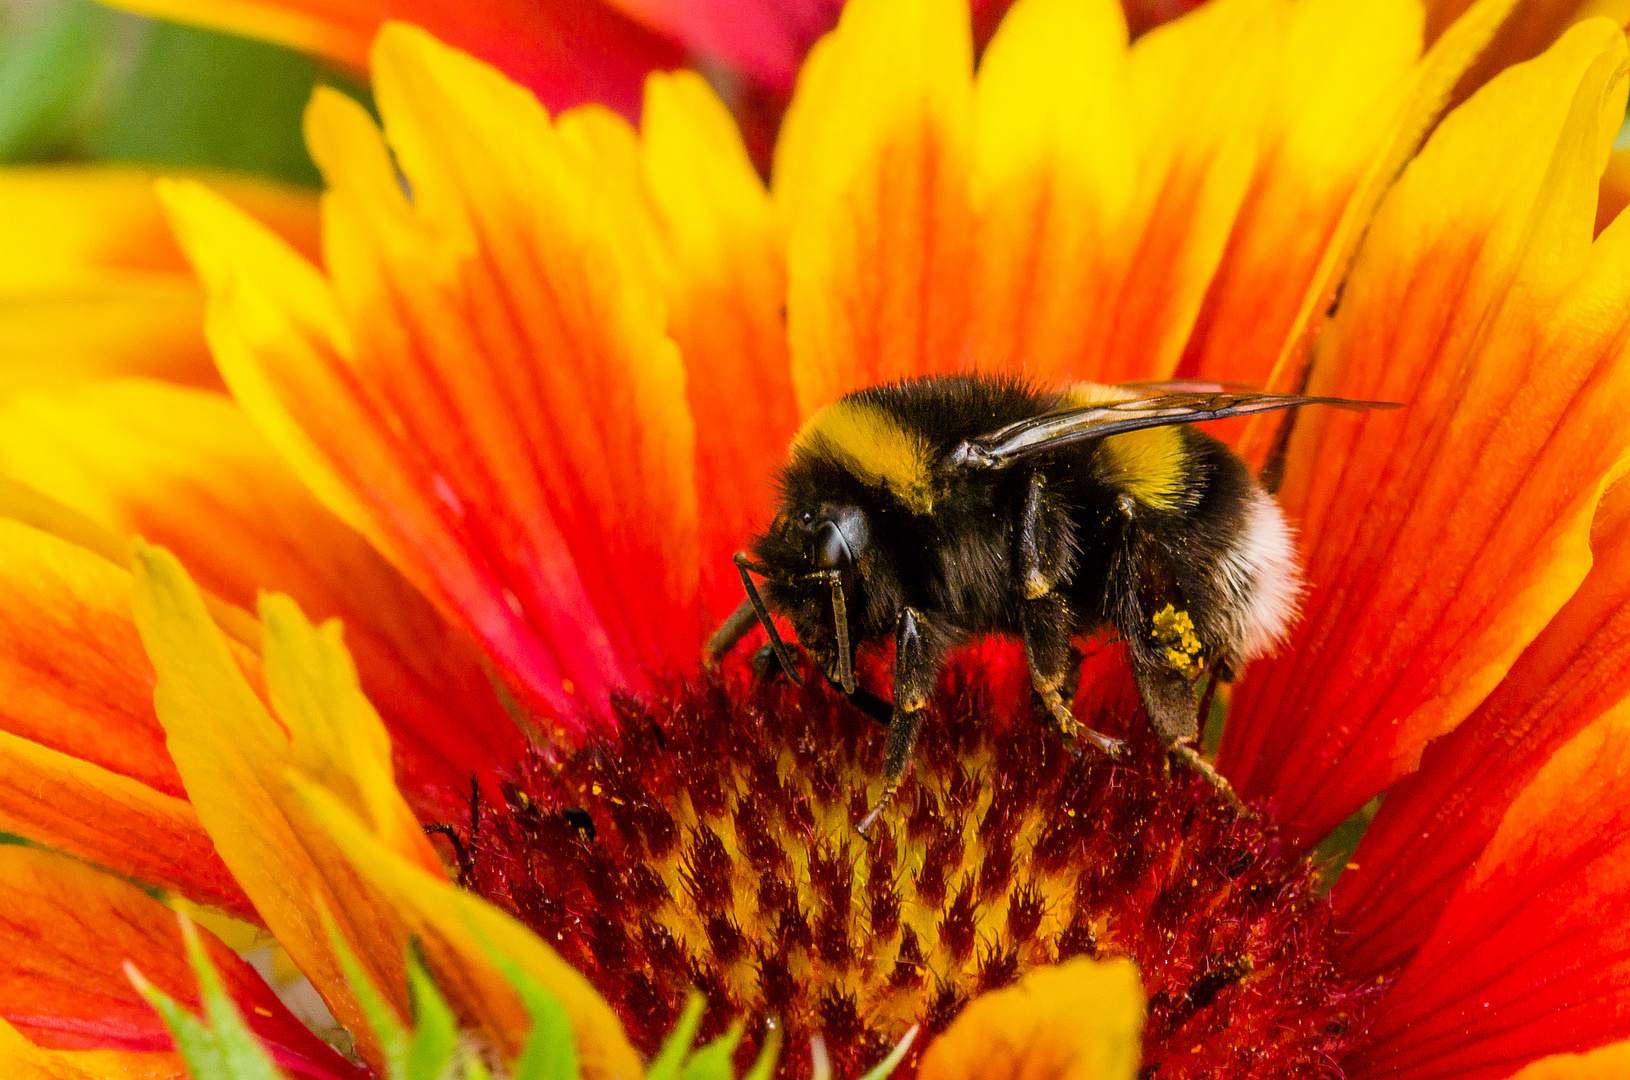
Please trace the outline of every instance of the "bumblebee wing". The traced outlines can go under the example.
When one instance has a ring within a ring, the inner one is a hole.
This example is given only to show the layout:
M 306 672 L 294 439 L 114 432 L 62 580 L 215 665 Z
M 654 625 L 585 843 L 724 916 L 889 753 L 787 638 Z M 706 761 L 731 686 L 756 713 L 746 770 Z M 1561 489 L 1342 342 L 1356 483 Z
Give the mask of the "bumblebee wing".
M 945 460 L 949 468 L 1001 469 L 1032 455 L 1081 442 L 1144 428 L 1185 424 L 1319 404 L 1354 410 L 1391 409 L 1401 407 L 1394 403 L 1254 392 L 1206 392 L 1175 392 L 1118 401 L 1099 402 L 1021 420 L 982 437 L 964 441 Z
M 1260 388 L 1250 384 L 1207 380 L 1150 380 L 1114 384 L 1118 389 L 1143 392 L 1147 396 L 1171 394 L 1213 394 L 1226 392 L 1241 393 L 1259 393 Z

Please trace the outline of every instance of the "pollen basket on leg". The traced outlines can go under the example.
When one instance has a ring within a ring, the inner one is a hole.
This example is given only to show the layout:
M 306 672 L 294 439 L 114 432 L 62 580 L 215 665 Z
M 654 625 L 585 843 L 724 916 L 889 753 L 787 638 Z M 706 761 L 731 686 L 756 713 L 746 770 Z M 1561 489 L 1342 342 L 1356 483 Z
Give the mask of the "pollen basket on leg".
M 700 685 L 676 685 L 649 703 L 622 700 L 620 742 L 582 748 L 555 767 L 538 758 L 513 777 L 503 806 L 479 810 L 471 843 L 474 888 L 513 911 L 590 978 L 619 1012 L 637 1046 L 652 1053 L 675 1021 L 692 985 L 709 998 L 704 1037 L 745 1016 L 750 1031 L 740 1055 L 744 1066 L 773 1020 L 795 1048 L 823 1032 L 839 1075 L 860 1075 L 915 1023 L 942 1031 L 973 996 L 1011 983 L 1029 969 L 1077 956 L 1132 957 L 1151 999 L 1144 1061 L 1163 1077 L 1246 1076 L 1267 1052 L 1292 1076 L 1339 1050 L 1364 998 L 1335 977 L 1325 904 L 1315 896 L 1305 864 L 1283 855 L 1257 822 L 1238 819 L 1204 784 L 1180 770 L 1169 779 L 1142 716 L 1082 708 L 1083 723 L 1131 736 L 1139 750 L 1123 765 L 1091 753 L 1075 759 L 1030 711 L 1029 673 L 1018 649 L 994 645 L 954 659 L 930 705 L 912 772 L 868 845 L 853 830 L 882 784 L 884 732 L 823 685 L 754 687 L 740 670 Z M 807 1055 L 786 1052 L 780 1076 L 806 1076 Z M 1131 685 L 1081 699 L 1135 702 Z

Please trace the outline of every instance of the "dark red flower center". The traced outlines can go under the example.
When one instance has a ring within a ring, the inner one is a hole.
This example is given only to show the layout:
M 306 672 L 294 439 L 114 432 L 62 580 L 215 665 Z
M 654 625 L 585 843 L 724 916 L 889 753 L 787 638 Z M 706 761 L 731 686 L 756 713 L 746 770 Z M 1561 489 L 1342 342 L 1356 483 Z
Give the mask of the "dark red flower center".
M 864 1073 L 916 1022 L 940 1032 L 972 996 L 1010 984 L 1030 968 L 1076 956 L 1133 958 L 1149 997 L 1143 1077 L 1325 1076 L 1348 1043 L 1367 992 L 1343 979 L 1335 963 L 1330 918 L 1307 861 L 1287 855 L 1263 818 L 1236 813 L 1201 779 L 1167 762 L 1147 730 L 1123 661 L 1109 651 L 1090 662 L 1076 714 L 1091 727 L 1131 738 L 1133 754 L 1118 763 L 1092 751 L 1074 759 L 1032 713 L 1024 660 L 1014 646 L 992 642 L 950 663 L 921 735 L 912 776 L 870 845 L 853 831 L 880 786 L 884 730 L 817 681 L 759 684 L 743 668 L 700 680 L 674 680 L 660 699 L 617 702 L 621 735 L 554 758 L 544 750 L 515 773 L 504 806 L 478 809 L 473 837 L 460 828 L 467 884 L 521 918 L 589 978 L 621 1015 L 636 1046 L 649 1054 L 674 1024 L 691 986 L 708 997 L 704 1036 L 747 1016 L 746 1062 L 772 1022 L 788 1036 L 780 1076 L 807 1076 L 809 1035 L 823 1033 L 838 1076 Z M 896 1076 L 914 1076 L 915 1055 Z

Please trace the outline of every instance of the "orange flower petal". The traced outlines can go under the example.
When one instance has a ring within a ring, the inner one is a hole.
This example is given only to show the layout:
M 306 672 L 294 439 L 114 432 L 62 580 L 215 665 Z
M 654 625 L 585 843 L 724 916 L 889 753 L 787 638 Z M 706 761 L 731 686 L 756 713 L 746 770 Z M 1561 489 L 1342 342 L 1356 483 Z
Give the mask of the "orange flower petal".
M 1327 313 L 1335 306 L 1354 257 L 1381 200 L 1447 107 L 1451 90 L 1503 24 L 1517 0 L 1479 0 L 1445 32 L 1436 38 L 1414 69 L 1411 82 L 1383 137 L 1334 221 L 1324 251 L 1301 293 L 1299 308 L 1283 334 L 1276 360 L 1261 381 L 1262 386 L 1292 391 L 1304 386 L 1315 342 Z M 1276 444 L 1285 418 L 1260 416 L 1245 422 L 1235 446 L 1246 460 L 1259 467 Z M 1217 352 L 1215 374 L 1224 375 L 1222 354 Z M 1197 371 L 1198 363 L 1185 365 Z
M 156 986 L 187 1005 L 198 1006 L 197 982 L 187 960 L 175 914 L 141 890 L 61 855 L 17 846 L 0 847 L 0 1016 L 38 1047 L 56 1049 L 168 1050 L 173 1043 L 161 1020 L 133 988 L 122 967 L 129 960 Z M 198 930 L 229 994 L 250 1026 L 284 1068 L 311 1077 L 355 1077 L 358 1072 L 289 1013 L 260 975 L 208 931 Z
M 1035 969 L 1011 987 L 975 998 L 924 1053 L 918 1076 L 923 1080 L 1127 1080 L 1137 1074 L 1144 1014 L 1142 992 L 1134 964 L 1125 960 L 1098 962 L 1078 958 L 1058 966 Z
M 1377 1009 L 1366 1050 L 1346 1067 L 1349 1080 L 1415 1080 L 1449 1075 L 1461 1080 L 1500 1080 L 1527 1062 L 1552 1054 L 1586 1050 L 1630 1037 L 1630 926 L 1622 917 L 1630 897 L 1630 704 L 1622 703 L 1566 744 L 1541 770 L 1511 806 L 1495 834 L 1444 911 L 1441 921 Z
M 1285 27 L 1280 68 L 1260 136 L 1259 160 L 1184 357 L 1183 374 L 1265 386 L 1351 199 L 1375 163 L 1384 158 L 1401 112 L 1412 112 L 1432 88 L 1417 85 L 1417 58 L 1421 50 L 1421 12 L 1414 0 L 1354 5 L 1343 0 L 1317 0 L 1293 6 Z
M 14 521 L 0 520 L 0 606 L 11 613 L 0 622 L 0 648 L 5 684 L 0 694 L 7 732 L 59 750 L 173 796 L 183 795 L 181 783 L 168 757 L 151 702 L 153 677 L 130 617 L 131 588 L 128 574 L 97 556 Z
M 375 90 L 396 157 L 414 190 L 408 204 L 381 139 L 361 109 L 335 93 L 318 93 L 307 117 L 311 148 L 331 181 L 325 218 L 334 285 L 199 189 L 172 190 L 171 201 L 183 239 L 212 288 L 210 337 L 225 377 L 245 409 L 319 496 L 398 565 L 434 602 L 481 641 L 525 701 L 580 724 L 577 692 L 596 702 L 675 656 L 693 655 L 705 632 L 698 597 L 692 430 L 677 350 L 663 332 L 664 312 L 656 270 L 630 233 L 642 210 L 627 204 L 627 187 L 603 181 L 576 144 L 565 145 L 531 97 L 491 70 L 434 42 L 421 31 L 393 23 L 378 39 Z
M 67 542 L 9 520 L 0 520 L 0 685 L 0 830 L 20 834 L 140 879 L 253 918 L 253 909 L 219 859 L 184 796 L 180 779 L 170 761 L 152 705 L 153 674 L 132 623 L 129 573 Z
M 437 876 L 441 863 L 392 782 L 389 738 L 361 692 L 335 623 L 314 630 L 286 597 L 267 596 L 262 600 L 267 686 L 278 715 L 275 720 L 238 669 L 196 590 L 174 557 L 160 548 L 136 546 L 135 619 L 159 679 L 155 699 L 173 757 L 194 806 L 220 852 L 274 936 L 358 1041 L 364 1058 L 378 1065 L 378 1048 L 333 954 L 321 912 L 331 912 L 373 982 L 392 996 L 401 1014 L 407 1015 L 403 971 L 406 936 L 388 905 L 327 840 L 291 784 L 303 775 L 326 782 L 404 858 Z
M 121 775 L 6 733 L 0 733 L 0 829 L 78 856 L 119 873 L 249 919 L 257 918 L 256 911 L 216 852 L 195 811 L 185 800 L 166 795 Z
M 730 557 L 748 535 L 767 521 L 775 494 L 769 465 L 782 459 L 795 431 L 797 419 L 788 358 L 785 321 L 786 279 L 784 231 L 727 110 L 701 78 L 689 72 L 650 78 L 641 130 L 645 182 L 667 241 L 669 328 L 685 359 L 688 397 L 696 431 L 696 485 L 710 497 L 699 522 L 702 583 L 713 618 L 721 618 L 740 602 L 741 586 Z
M 16 168 L 0 169 L 0 234 L 7 236 L 10 255 L 0 273 L 0 352 L 7 360 L 0 372 L 0 389 L 106 374 L 141 374 L 193 385 L 217 386 L 218 378 L 200 332 L 203 295 L 170 233 L 152 189 L 153 173 L 125 166 Z M 232 200 L 305 250 L 316 250 L 317 202 L 310 194 L 268 183 L 215 175 L 212 179 Z
M 368 45 L 385 13 L 384 0 L 230 0 L 122 0 L 114 5 L 172 21 L 193 23 L 243 36 L 258 38 L 360 67 L 365 63 Z
M 776 150 L 773 191 L 788 220 L 788 325 L 794 383 L 803 414 L 848 390 L 905 376 L 964 367 L 974 236 L 969 196 L 972 50 L 967 7 L 958 0 L 857 0 L 845 7 L 839 26 L 813 49 L 802 71 Z
M 180 1055 L 172 1052 L 76 1051 L 49 1050 L 35 1046 L 0 1017 L 0 1072 L 13 1080 L 186 1080 L 189 1074 Z
M 1630 1042 L 1619 1042 L 1581 1054 L 1554 1055 L 1531 1063 L 1512 1076 L 1510 1080 L 1617 1080 L 1630 1074 Z
M 140 535 L 174 550 L 202 585 L 229 602 L 252 608 L 258 588 L 285 589 L 317 617 L 341 616 L 370 697 L 386 715 L 409 786 L 419 792 L 464 793 L 473 774 L 487 775 L 517 759 L 522 735 L 499 704 L 472 644 L 451 630 L 415 590 L 361 538 L 321 507 L 258 436 L 239 409 L 221 395 L 138 381 L 108 381 L 22 394 L 0 404 L 0 471 L 32 484 L 125 536 Z
M 641 1076 L 639 1060 L 614 1013 L 592 986 L 526 927 L 486 901 L 455 886 L 387 846 L 353 811 L 321 785 L 302 780 L 295 782 L 311 814 L 367 880 L 423 952 L 440 989 L 463 1017 L 479 1026 L 509 1055 L 519 1050 L 530 1022 L 513 990 L 491 963 L 487 948 L 506 958 L 549 989 L 570 1016 L 580 1069 L 588 1079 Z
M 1274 84 L 1286 33 L 1281 9 L 1253 0 L 1222 0 L 1150 32 L 1125 53 L 1122 16 L 1102 2 L 1088 21 L 1056 2 L 1017 4 L 991 46 L 980 80 L 981 203 L 993 207 L 984 225 L 981 327 L 973 346 L 976 363 L 1026 367 L 1053 382 L 1070 377 L 1112 382 L 1167 377 L 1173 373 L 1256 166 L 1256 145 Z M 1078 63 L 1070 57 L 1077 41 L 1091 59 Z
M 1630 303 L 1630 228 L 1609 231 L 1590 248 L 1597 179 L 1624 110 L 1626 49 L 1619 29 L 1602 19 L 1576 28 L 1544 58 L 1505 74 L 1444 122 L 1383 203 L 1323 343 L 1312 392 L 1410 403 L 1398 413 L 1353 414 L 1311 410 L 1298 421 L 1281 498 L 1308 535 L 1310 596 L 1283 658 L 1256 666 L 1237 696 L 1220 763 L 1248 797 L 1275 796 L 1279 817 L 1301 841 L 1315 840 L 1383 787 L 1416 768 L 1422 747 L 1469 715 L 1577 587 L 1589 567 L 1588 532 L 1597 499 L 1630 448 L 1630 367 L 1619 362 Z
M 1483 54 L 1466 74 L 1458 90 L 1462 98 L 1504 69 L 1541 54 L 1570 27 L 1585 19 L 1597 16 L 1608 16 L 1622 26 L 1630 20 L 1630 4 L 1623 0 L 1522 0 Z M 1436 38 L 1470 6 L 1470 0 L 1426 0 L 1426 28 L 1430 38 Z
M 1424 751 L 1420 770 L 1391 789 L 1353 857 L 1358 869 L 1342 876 L 1333 895 L 1345 937 L 1346 970 L 1360 978 L 1400 968 L 1427 937 L 1465 873 L 1494 834 L 1507 808 L 1551 756 L 1588 724 L 1630 695 L 1630 484 L 1619 483 L 1605 496 L 1591 532 L 1594 564 L 1580 588 L 1515 663 L 1506 678 L 1462 725 Z

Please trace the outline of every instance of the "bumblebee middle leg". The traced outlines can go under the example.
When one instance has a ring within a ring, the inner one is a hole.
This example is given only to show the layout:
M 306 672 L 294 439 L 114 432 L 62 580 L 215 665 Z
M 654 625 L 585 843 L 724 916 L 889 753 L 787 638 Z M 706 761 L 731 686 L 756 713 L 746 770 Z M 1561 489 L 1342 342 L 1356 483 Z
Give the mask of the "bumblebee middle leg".
M 1090 742 L 1112 757 L 1118 757 L 1125 747 L 1125 743 L 1088 728 L 1075 719 L 1071 707 L 1073 701 L 1071 636 L 1073 625 L 1067 602 L 1055 592 L 1024 601 L 1021 611 L 1022 633 L 1033 686 L 1049 718 L 1072 746 L 1082 741 Z
M 928 699 L 937 679 L 939 657 L 944 650 L 925 641 L 925 629 L 920 614 L 910 607 L 901 609 L 897 624 L 894 675 L 894 703 L 885 752 L 883 788 L 877 801 L 857 826 L 858 833 L 866 838 L 892 802 L 909 764 Z

